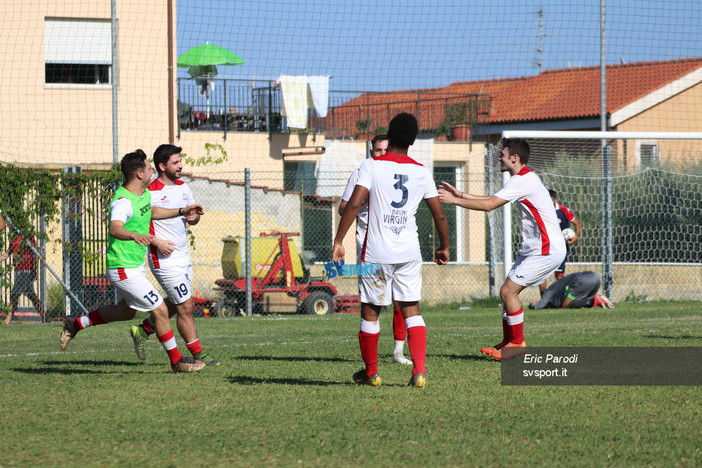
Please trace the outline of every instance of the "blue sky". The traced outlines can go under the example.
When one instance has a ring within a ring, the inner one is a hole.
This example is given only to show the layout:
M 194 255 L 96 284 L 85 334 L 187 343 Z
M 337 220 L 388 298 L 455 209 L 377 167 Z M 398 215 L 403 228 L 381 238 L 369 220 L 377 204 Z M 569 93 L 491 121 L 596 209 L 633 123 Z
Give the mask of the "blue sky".
M 492 1 L 416 1 L 246 0 L 177 0 L 178 55 L 197 45 L 208 42 L 230 49 L 246 60 L 244 65 L 220 68 L 219 78 L 275 79 L 281 74 L 332 75 L 331 88 L 338 90 L 380 91 L 444 86 L 453 82 L 534 75 L 538 73 L 539 45 L 543 44 L 542 69 L 598 65 L 600 58 L 600 0 Z M 698 1 L 609 1 L 607 6 L 606 35 L 607 63 L 650 61 L 702 56 L 702 3 Z M 543 30 L 539 29 L 539 10 L 543 11 Z M 179 76 L 187 76 L 182 68 Z

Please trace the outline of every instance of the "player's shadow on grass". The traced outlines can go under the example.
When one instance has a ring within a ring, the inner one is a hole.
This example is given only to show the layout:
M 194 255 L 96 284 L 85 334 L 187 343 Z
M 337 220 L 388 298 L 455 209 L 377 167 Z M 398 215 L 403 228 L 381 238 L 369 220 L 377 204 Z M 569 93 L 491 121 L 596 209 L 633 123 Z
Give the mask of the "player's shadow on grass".
M 488 361 L 490 360 L 486 355 L 482 354 L 478 355 L 472 354 L 467 355 L 447 354 L 427 354 L 427 357 L 438 358 L 453 360 L 478 361 Z
M 87 366 L 142 366 L 145 364 L 142 362 L 128 362 L 116 360 L 78 360 L 56 361 L 50 361 L 46 360 L 41 362 L 42 364 L 48 366 L 86 365 Z
M 114 374 L 135 373 L 132 371 L 100 369 L 100 367 L 119 366 L 143 366 L 143 363 L 138 363 L 110 360 L 79 360 L 77 361 L 41 361 L 42 367 L 34 368 L 15 368 L 14 371 L 29 374 L 62 374 L 66 375 L 75 374 L 101 375 Z M 74 366 L 86 366 L 89 368 L 74 368 Z
M 338 358 L 316 357 L 292 356 L 239 356 L 235 359 L 240 360 L 269 361 L 303 362 L 354 362 L 354 359 Z
M 702 335 L 681 335 L 677 336 L 659 335 L 655 335 L 651 334 L 653 335 L 649 335 L 645 336 L 648 338 L 667 339 L 682 339 L 686 340 L 693 339 L 702 339 Z
M 76 375 L 99 375 L 122 374 L 128 374 L 139 373 L 142 371 L 136 371 L 131 370 L 127 371 L 121 370 L 113 370 L 115 371 L 96 369 L 80 368 L 76 369 L 67 367 L 65 368 L 39 367 L 41 368 L 14 368 L 13 371 L 28 374 L 36 374 L 45 375 L 49 374 Z
M 247 376 L 232 376 L 227 378 L 231 384 L 248 385 L 269 384 L 290 385 L 299 385 L 322 386 L 346 385 L 346 382 L 323 381 L 303 379 L 287 378 L 259 378 Z
M 271 384 L 284 385 L 297 385 L 320 386 L 359 386 L 352 381 L 322 381 L 305 379 L 287 378 L 259 378 L 247 376 L 231 376 L 227 378 L 230 384 L 249 385 Z M 388 384 L 384 382 L 383 387 L 403 386 L 407 386 L 405 385 Z

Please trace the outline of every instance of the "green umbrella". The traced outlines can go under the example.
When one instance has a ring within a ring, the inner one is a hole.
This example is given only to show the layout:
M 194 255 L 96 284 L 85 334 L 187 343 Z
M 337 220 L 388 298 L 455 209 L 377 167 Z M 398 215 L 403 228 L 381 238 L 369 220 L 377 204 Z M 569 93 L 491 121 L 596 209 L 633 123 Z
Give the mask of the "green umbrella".
M 177 61 L 177 66 L 182 67 L 206 66 L 213 65 L 234 65 L 243 64 L 244 60 L 232 52 L 222 47 L 212 44 L 206 43 L 192 48 L 180 56 Z

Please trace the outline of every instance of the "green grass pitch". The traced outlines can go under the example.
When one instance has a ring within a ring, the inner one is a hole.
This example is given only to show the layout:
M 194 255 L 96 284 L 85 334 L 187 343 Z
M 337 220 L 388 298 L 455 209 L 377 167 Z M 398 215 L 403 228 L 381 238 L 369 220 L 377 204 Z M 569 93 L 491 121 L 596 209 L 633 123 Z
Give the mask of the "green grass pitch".
M 481 356 L 478 348 L 501 341 L 500 308 L 489 301 L 470 304 L 471 310 L 459 310 L 459 304 L 423 308 L 428 333 L 427 386 L 424 390 L 407 387 L 411 368 L 391 362 L 392 335 L 390 314 L 381 316 L 380 371 L 385 384 L 378 388 L 355 386 L 350 376 L 362 366 L 357 340 L 359 315 L 352 314 L 317 317 L 284 315 L 269 317 L 196 319 L 202 344 L 223 365 L 194 374 L 173 374 L 156 339 L 147 342 L 147 360 L 144 364 L 135 357 L 126 322 L 95 327 L 79 333 L 66 352 L 59 351 L 60 324 L 16 324 L 0 328 L 0 388 L 2 392 L 0 466 L 383 466 L 495 466 L 500 465 L 619 466 L 623 465 L 694 466 L 702 465 L 702 387 L 647 386 L 595 386 L 507 387 L 500 384 L 500 364 Z M 702 346 L 702 308 L 699 303 L 658 302 L 618 305 L 612 311 L 602 309 L 526 311 L 525 333 L 529 346 Z M 178 346 L 188 355 L 181 339 Z

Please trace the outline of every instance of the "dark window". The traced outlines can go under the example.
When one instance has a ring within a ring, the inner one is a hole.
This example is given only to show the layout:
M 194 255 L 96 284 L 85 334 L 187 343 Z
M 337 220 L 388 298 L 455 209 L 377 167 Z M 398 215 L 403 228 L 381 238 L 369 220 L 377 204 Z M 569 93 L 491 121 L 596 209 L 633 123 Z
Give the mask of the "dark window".
M 284 162 L 284 191 L 302 192 L 301 203 L 302 243 L 303 257 L 307 263 L 318 262 L 326 262 L 331 261 L 332 245 L 333 219 L 332 212 L 334 205 L 332 201 L 322 200 L 315 196 L 317 185 L 314 162 Z
M 640 165 L 643 167 L 658 167 L 658 149 L 657 145 L 651 144 L 642 144 L 640 147 Z
M 301 192 L 307 195 L 311 195 L 316 193 L 316 178 L 314 174 L 315 170 L 315 162 L 284 162 L 284 190 L 291 191 Z
M 333 222 L 332 211 L 335 205 L 330 201 L 320 200 L 316 197 L 306 196 L 302 206 L 302 229 L 303 257 L 308 263 L 317 262 L 328 262 L 332 260 L 333 228 Z
M 86 64 L 47 63 L 45 63 L 45 83 L 52 83 L 90 84 L 110 84 L 110 65 Z

